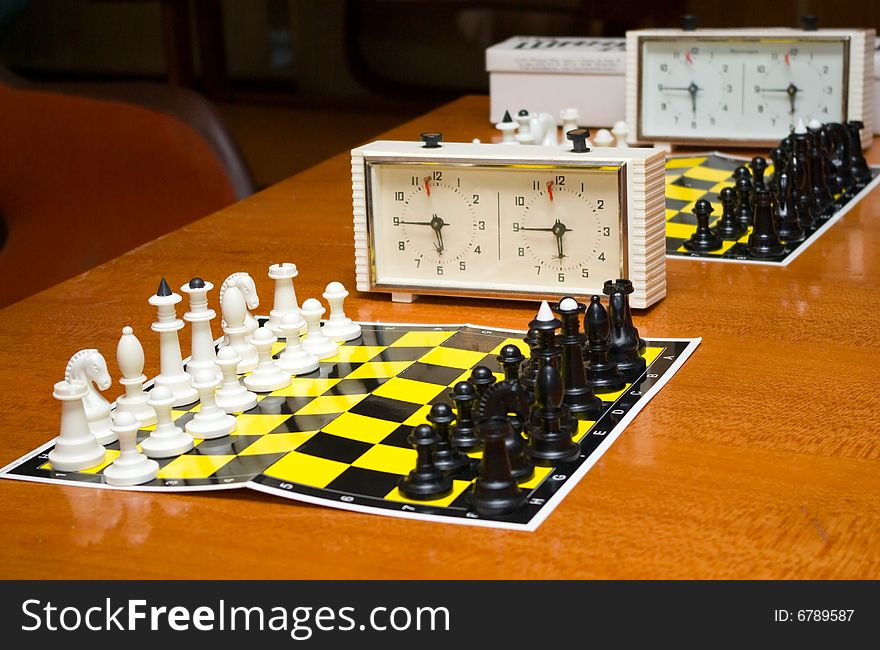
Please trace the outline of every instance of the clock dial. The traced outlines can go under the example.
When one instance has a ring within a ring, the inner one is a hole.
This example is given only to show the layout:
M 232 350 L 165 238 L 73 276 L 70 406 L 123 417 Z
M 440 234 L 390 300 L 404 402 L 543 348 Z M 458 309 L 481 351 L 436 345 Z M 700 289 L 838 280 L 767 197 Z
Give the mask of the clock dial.
M 477 225 L 472 198 L 467 197 L 459 187 L 442 181 L 443 171 L 435 170 L 433 174 L 415 178 L 418 184 L 405 198 L 395 218 L 405 245 L 412 254 L 420 256 L 425 263 L 436 265 L 446 265 L 462 260 L 474 245 Z

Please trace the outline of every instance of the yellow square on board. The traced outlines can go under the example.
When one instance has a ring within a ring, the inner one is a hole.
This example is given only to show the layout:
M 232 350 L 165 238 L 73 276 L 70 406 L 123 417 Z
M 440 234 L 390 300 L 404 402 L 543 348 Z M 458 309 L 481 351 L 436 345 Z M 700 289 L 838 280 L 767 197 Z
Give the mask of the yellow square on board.
M 667 221 L 671 218 L 679 214 L 680 211 L 675 209 L 668 209 L 668 207 L 665 211 L 665 218 Z
M 341 437 L 372 444 L 377 444 L 395 430 L 400 424 L 350 412 L 345 412 L 323 427 L 322 431 Z
M 158 477 L 162 479 L 203 479 L 208 477 L 237 457 L 234 455 L 181 455 L 170 463 L 159 470 Z
M 507 345 L 514 345 L 522 352 L 524 356 L 528 357 L 530 352 L 529 346 L 520 338 L 507 338 L 496 346 L 490 353 L 490 354 L 498 356 L 502 348 Z
M 172 420 L 176 420 L 184 415 L 190 411 L 184 410 L 172 409 L 171 414 Z M 157 427 L 156 423 L 151 425 L 147 425 L 140 427 L 141 430 L 152 431 Z
M 730 187 L 732 183 L 732 179 L 728 179 L 728 181 L 724 182 L 720 182 L 715 185 L 707 191 L 710 193 L 720 194 L 721 190 L 727 187 Z
M 403 424 L 413 426 L 427 423 L 427 416 L 431 409 L 431 404 L 425 404 L 409 417 L 405 420 Z
M 407 475 L 415 466 L 417 454 L 414 449 L 408 449 L 386 445 L 378 444 L 368 450 L 353 462 L 351 466 L 396 474 Z
M 434 506 L 448 506 L 465 491 L 470 484 L 470 481 L 453 480 L 453 485 L 451 494 L 440 499 L 430 500 L 411 500 L 402 495 L 397 487 L 396 487 L 384 497 L 387 500 L 401 502 Z
M 347 464 L 332 460 L 317 457 L 292 451 L 265 470 L 263 474 L 282 480 L 322 488 L 330 483 L 349 467 Z
M 241 414 L 236 417 L 237 429 L 230 435 L 259 435 L 268 434 L 290 418 L 290 414 Z
M 347 362 L 362 363 L 368 361 L 386 349 L 386 346 L 346 346 L 342 345 L 339 349 L 337 357 L 340 362 Z
M 342 413 L 368 396 L 365 394 L 356 394 L 354 395 L 331 395 L 319 396 L 297 411 L 295 415 L 314 415 Z
M 239 455 L 246 456 L 289 452 L 294 450 L 312 437 L 317 432 L 313 431 L 307 432 L 285 433 L 270 434 L 264 435 L 246 448 Z
M 273 356 L 279 353 L 286 348 L 286 341 L 276 341 L 272 346 L 272 350 L 271 352 Z
M 301 397 L 315 397 L 324 393 L 338 383 L 341 379 L 333 378 L 293 378 L 290 385 L 284 388 L 274 391 L 268 395 L 272 396 Z
M 601 398 L 605 402 L 613 402 L 623 394 L 632 385 L 626 382 L 625 387 L 617 391 L 611 392 L 602 392 L 596 391 L 596 395 Z
M 525 489 L 532 489 L 538 486 L 550 473 L 554 469 L 551 467 L 546 467 L 536 466 L 534 469 L 534 476 L 526 482 L 519 483 L 519 487 Z
M 390 347 L 433 347 L 439 345 L 456 333 L 455 331 L 444 331 L 421 330 L 417 331 L 412 331 L 408 332 L 391 344 Z
M 481 361 L 486 355 L 486 353 L 442 347 L 437 347 L 430 351 L 421 358 L 420 362 L 450 367 L 466 369 L 470 368 Z
M 681 177 L 681 173 L 675 173 L 671 174 L 667 173 L 665 178 L 665 182 L 667 185 L 674 182 L 676 180 Z
M 116 450 L 105 450 L 105 455 L 103 461 L 93 467 L 75 471 L 75 472 L 70 471 L 66 473 L 74 473 L 95 474 L 107 467 L 118 456 L 120 452 Z M 47 461 L 38 467 L 38 469 L 49 471 L 53 470 L 52 469 L 51 463 Z
M 677 185 L 666 185 L 666 198 L 688 201 L 695 201 L 702 197 L 707 191 L 703 189 L 689 188 Z
M 398 377 L 393 377 L 374 390 L 372 394 L 382 397 L 420 404 L 429 402 L 446 390 L 445 386 Z
M 706 161 L 706 157 L 683 157 L 681 158 L 670 158 L 666 160 L 666 169 L 678 169 L 698 166 L 702 164 Z
M 648 366 L 665 350 L 665 348 L 659 347 L 648 346 L 645 350 L 644 354 L 642 355 L 646 362 Z
M 577 429 L 575 433 L 572 437 L 574 442 L 578 443 L 595 423 L 595 421 L 587 420 L 577 420 Z
M 393 377 L 399 374 L 416 361 L 374 361 L 365 363 L 346 375 L 346 379 L 362 379 L 385 378 Z
M 719 182 L 727 180 L 731 177 L 731 172 L 726 170 L 712 169 L 714 168 L 703 166 L 697 166 L 684 172 L 683 176 L 690 178 L 712 182 Z
M 666 236 L 668 237 L 680 239 L 689 239 L 695 231 L 697 227 L 689 224 L 683 224 L 668 222 L 667 220 L 666 225 Z

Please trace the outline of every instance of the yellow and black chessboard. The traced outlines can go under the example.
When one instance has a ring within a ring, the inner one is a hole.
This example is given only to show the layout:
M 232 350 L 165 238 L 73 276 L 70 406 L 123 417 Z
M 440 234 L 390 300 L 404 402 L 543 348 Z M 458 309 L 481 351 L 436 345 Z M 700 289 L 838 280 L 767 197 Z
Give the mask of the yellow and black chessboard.
M 858 202 L 876 183 L 880 169 L 872 168 L 874 182 L 853 197 L 839 196 L 834 204 L 818 218 L 815 227 L 809 230 L 804 241 L 787 243 L 783 253 L 775 257 L 758 259 L 748 254 L 747 243 L 752 228 L 737 241 L 725 241 L 721 249 L 710 252 L 695 252 L 685 249 L 684 244 L 696 230 L 697 221 L 692 211 L 697 200 L 704 199 L 709 200 L 714 209 L 710 226 L 714 226 L 721 216 L 722 207 L 718 197 L 721 190 L 734 184 L 733 171 L 739 166 L 747 163 L 746 159 L 715 153 L 668 157 L 666 164 L 666 249 L 668 256 L 757 263 L 783 266 L 788 264 L 803 250 L 810 245 L 835 221 Z M 771 162 L 766 172 L 768 177 L 774 172 Z
M 468 502 L 474 472 L 455 480 L 452 495 L 431 502 L 411 502 L 397 490 L 398 481 L 415 467 L 416 453 L 406 440 L 413 426 L 424 423 L 432 404 L 450 401 L 451 386 L 468 377 L 475 366 L 486 365 L 502 379 L 496 357 L 503 346 L 512 343 L 528 354 L 522 333 L 465 326 L 363 324 L 362 338 L 341 346 L 337 355 L 323 362 L 315 373 L 294 378 L 288 387 L 260 396 L 256 407 L 237 416 L 237 429 L 232 435 L 210 440 L 196 439 L 192 451 L 161 461 L 158 479 L 130 490 L 183 491 L 249 487 L 295 499 L 368 512 L 493 525 L 470 511 Z M 643 376 L 621 391 L 600 395 L 607 408 L 597 421 L 579 421 L 577 438 L 583 453 L 579 460 L 560 467 L 536 468 L 535 476 L 520 486 L 529 492 L 529 505 L 521 512 L 493 523 L 513 528 L 534 529 L 650 398 L 659 389 L 698 344 L 695 340 L 649 341 L 645 355 L 649 367 Z M 2 476 L 34 481 L 109 488 L 101 474 L 118 454 L 118 443 L 109 444 L 102 464 L 81 472 L 56 472 L 48 461 L 51 442 L 1 471 Z M 183 427 L 199 408 L 197 404 L 173 412 L 176 425 Z M 139 442 L 149 435 L 152 426 L 138 432 Z M 481 454 L 472 454 L 475 470 Z M 276 344 L 276 356 L 283 348 L 284 342 Z

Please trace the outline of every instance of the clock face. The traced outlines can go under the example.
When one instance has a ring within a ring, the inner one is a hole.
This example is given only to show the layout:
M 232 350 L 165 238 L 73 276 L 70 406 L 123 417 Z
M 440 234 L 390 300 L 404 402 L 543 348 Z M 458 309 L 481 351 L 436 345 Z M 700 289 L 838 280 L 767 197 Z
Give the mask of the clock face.
M 606 278 L 624 277 L 625 220 L 621 206 L 624 167 L 617 165 L 574 166 L 443 163 L 370 162 L 368 166 L 368 211 L 374 281 L 378 287 L 451 287 L 476 291 L 557 293 L 562 290 L 577 293 L 578 287 L 595 291 Z
M 845 121 L 848 65 L 846 38 L 805 39 L 801 38 L 651 38 L 641 39 L 640 60 L 639 137 L 644 139 L 705 140 L 777 140 L 785 136 L 800 118 L 806 123 L 811 119 L 827 122 Z

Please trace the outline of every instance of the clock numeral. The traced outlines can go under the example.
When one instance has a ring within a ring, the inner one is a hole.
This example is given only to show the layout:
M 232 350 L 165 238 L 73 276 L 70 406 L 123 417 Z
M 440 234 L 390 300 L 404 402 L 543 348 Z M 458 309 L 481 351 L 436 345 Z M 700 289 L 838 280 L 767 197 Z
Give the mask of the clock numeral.
M 444 269 L 442 266 L 438 265 L 436 268 L 436 274 L 439 275 L 443 275 L 444 273 Z
M 822 68 L 822 72 L 823 74 L 827 74 L 829 71 L 829 66 L 827 65 L 823 65 Z
M 403 241 L 399 241 L 398 243 L 398 247 L 401 251 L 405 250 L 405 242 Z
M 727 104 L 724 104 L 722 107 L 722 111 L 727 112 L 729 109 Z
M 400 191 L 396 191 L 394 196 L 396 201 L 403 201 L 404 199 L 404 192 Z
M 540 188 L 540 181 L 534 180 L 532 182 L 532 190 L 539 190 Z
M 755 93 L 760 93 L 760 85 L 755 85 L 754 87 Z
M 486 229 L 486 222 L 482 220 L 481 220 L 479 221 L 478 222 L 478 230 L 485 231 Z
M 603 252 L 599 254 L 598 259 L 601 261 L 606 261 L 606 257 L 604 252 Z
M 473 204 L 475 204 L 475 205 L 480 203 L 480 196 L 477 194 L 473 194 L 472 196 L 473 200 Z
M 393 224 L 394 226 L 398 226 L 400 225 L 400 221 L 399 217 L 395 216 L 393 218 Z
M 420 266 L 421 259 L 419 258 L 414 258 L 416 263 L 416 267 L 419 268 Z
M 438 181 L 442 181 L 442 176 L 443 172 L 441 171 L 433 171 L 432 174 L 433 180 Z
M 518 250 L 518 256 L 523 257 L 525 256 L 525 250 L 523 247 L 519 247 Z
M 824 88 L 824 92 L 829 95 L 831 95 L 833 91 L 833 88 L 830 86 L 828 86 Z
M 562 272 L 558 273 L 558 279 L 557 277 L 558 282 L 562 283 L 566 281 L 565 280 L 564 273 L 560 273 Z
M 797 48 L 790 48 L 789 51 L 790 56 L 797 56 L 799 51 Z
M 541 270 L 541 266 L 539 265 L 537 265 L 535 266 L 536 270 L 536 275 L 540 275 Z
M 699 48 L 697 47 L 692 47 L 690 51 L 691 51 L 691 54 L 696 55 L 699 53 Z
M 757 72 L 760 73 L 764 73 L 766 69 L 764 65 L 758 65 L 757 68 Z
M 555 184 L 558 186 L 564 186 L 565 184 L 565 176 L 557 175 L 555 178 Z
M 660 70 L 664 72 L 666 72 L 668 69 L 668 65 L 664 63 L 660 65 Z
M 723 64 L 722 67 L 722 71 L 723 73 L 727 73 L 729 70 L 729 68 L 728 64 Z
M 696 129 L 697 127 L 697 123 L 695 121 L 691 121 L 691 127 L 692 129 Z
M 715 125 L 716 122 L 714 117 L 710 116 L 709 121 L 710 125 Z
M 520 224 L 517 222 L 513 222 L 512 226 L 514 232 L 519 232 L 520 230 Z
M 581 274 L 582 278 L 589 278 L 589 270 L 586 268 L 582 268 L 581 270 Z
M 474 250 L 474 251 L 476 254 L 480 254 L 482 253 L 481 248 L 478 244 Z
M 411 183 L 412 185 L 417 187 L 420 185 L 420 181 L 419 177 L 415 176 L 411 176 Z
M 603 236 L 609 237 L 610 235 L 610 227 L 603 227 L 602 232 Z
M 822 108 L 822 113 L 827 114 L 829 113 L 827 105 Z
M 764 111 L 764 106 L 761 104 L 760 103 L 757 107 L 757 112 L 759 113 L 763 113 Z
M 466 271 L 466 262 L 464 261 L 460 261 L 459 264 L 459 269 L 462 271 Z
M 598 200 L 597 201 L 597 209 L 604 209 L 605 207 L 605 201 L 601 199 L 600 199 Z
M 733 91 L 733 87 L 732 84 L 726 84 L 724 87 L 725 92 L 730 93 Z
M 514 202 L 516 206 L 524 206 L 525 200 L 524 196 L 515 196 L 514 198 Z
M 661 109 L 662 111 L 666 111 L 667 109 L 667 103 L 663 102 L 661 104 Z

